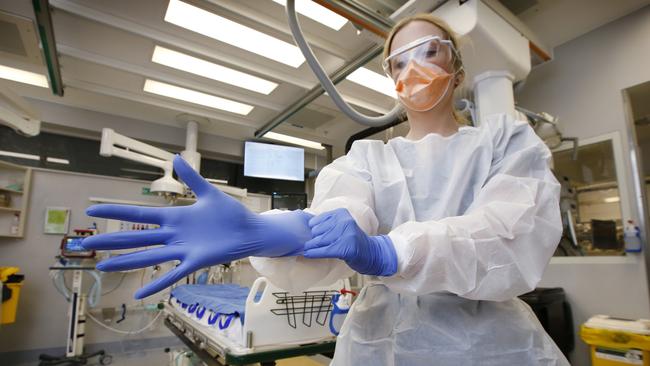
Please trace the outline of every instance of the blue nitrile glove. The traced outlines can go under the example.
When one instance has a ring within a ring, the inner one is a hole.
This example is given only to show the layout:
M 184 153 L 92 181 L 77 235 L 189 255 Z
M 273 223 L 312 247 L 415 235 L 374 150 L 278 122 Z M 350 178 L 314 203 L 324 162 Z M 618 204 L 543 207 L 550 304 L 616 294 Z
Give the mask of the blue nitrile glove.
M 180 157 L 176 156 L 173 163 L 176 173 L 196 194 L 197 202 L 189 206 L 167 207 L 147 207 L 106 204 L 90 206 L 86 212 L 91 216 L 123 220 L 132 222 L 158 224 L 160 229 L 110 233 L 87 237 L 81 245 L 90 250 L 112 250 L 134 248 L 158 244 L 163 246 L 110 258 L 97 264 L 97 269 L 104 271 L 120 271 L 151 266 L 174 259 L 182 262 L 176 267 L 137 291 L 134 296 L 139 299 L 158 292 L 198 269 L 251 256 L 279 257 L 301 254 L 305 242 L 312 237 L 307 221 L 314 216 L 300 210 L 276 214 L 261 215 L 252 212 L 235 199 L 227 195 L 205 180 Z
M 362 274 L 381 276 L 390 276 L 396 273 L 398 264 L 394 246 L 390 238 L 386 235 L 374 236 L 368 236 L 359 227 L 347 209 L 337 209 L 314 217 L 309 222 L 313 238 L 306 243 L 304 249 L 304 258 L 338 258 L 346 261 L 349 267 Z

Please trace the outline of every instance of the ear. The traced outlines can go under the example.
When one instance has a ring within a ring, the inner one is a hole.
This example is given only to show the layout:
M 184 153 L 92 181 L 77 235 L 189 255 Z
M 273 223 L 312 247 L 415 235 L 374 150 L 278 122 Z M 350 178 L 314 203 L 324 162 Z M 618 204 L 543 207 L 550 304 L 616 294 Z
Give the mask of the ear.
M 455 76 L 454 86 L 457 87 L 463 82 L 465 77 L 465 73 L 463 72 L 459 73 Z

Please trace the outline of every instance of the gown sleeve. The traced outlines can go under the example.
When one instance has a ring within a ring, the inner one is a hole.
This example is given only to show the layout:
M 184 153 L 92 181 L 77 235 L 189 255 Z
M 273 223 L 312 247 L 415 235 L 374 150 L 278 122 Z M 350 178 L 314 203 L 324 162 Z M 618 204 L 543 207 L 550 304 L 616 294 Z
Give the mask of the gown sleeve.
M 561 237 L 562 229 L 559 206 L 560 186 L 549 168 L 551 153 L 526 122 L 501 119 L 497 123 L 489 123 L 486 142 L 492 150 L 492 163 L 487 178 L 470 206 L 463 215 L 433 221 L 417 222 L 409 221 L 394 228 L 389 234 L 398 255 L 398 271 L 394 276 L 381 278 L 383 282 L 392 290 L 399 293 L 422 294 L 437 292 L 449 292 L 468 299 L 503 301 L 533 290 L 538 283 Z
M 347 208 L 358 224 L 368 235 L 377 235 L 378 221 L 374 211 L 374 198 L 370 174 L 367 169 L 362 145 L 369 141 L 360 141 L 354 143 L 347 155 L 341 157 L 322 169 L 316 180 L 315 187 L 315 196 L 309 209 L 305 210 L 310 213 L 316 215 L 339 208 Z M 337 259 L 307 259 L 301 256 L 274 258 L 251 257 L 251 264 L 257 272 L 266 277 L 274 284 L 288 291 L 299 291 L 311 287 L 328 285 L 339 279 L 350 277 L 354 272 L 344 261 Z

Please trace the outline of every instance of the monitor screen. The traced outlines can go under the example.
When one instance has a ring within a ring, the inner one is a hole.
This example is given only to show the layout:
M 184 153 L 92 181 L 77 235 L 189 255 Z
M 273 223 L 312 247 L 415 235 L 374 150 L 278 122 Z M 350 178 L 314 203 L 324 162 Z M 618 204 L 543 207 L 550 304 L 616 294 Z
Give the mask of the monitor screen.
M 303 193 L 275 193 L 275 191 L 272 195 L 272 209 L 288 210 L 292 210 L 303 209 L 307 208 L 307 194 Z
M 245 143 L 244 160 L 244 175 L 251 177 L 265 178 L 298 181 L 304 181 L 304 150 L 300 148 L 246 141 Z
M 84 248 L 81 244 L 84 238 L 82 237 L 69 237 L 67 238 L 66 239 L 65 246 L 65 250 L 68 252 L 88 252 L 88 250 Z

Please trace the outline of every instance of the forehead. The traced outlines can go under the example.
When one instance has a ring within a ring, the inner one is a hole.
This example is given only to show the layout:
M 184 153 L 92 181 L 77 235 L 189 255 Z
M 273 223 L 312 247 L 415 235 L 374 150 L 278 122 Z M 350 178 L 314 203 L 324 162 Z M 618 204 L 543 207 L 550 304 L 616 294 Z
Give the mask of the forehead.
M 444 39 L 448 38 L 445 32 L 435 25 L 429 22 L 420 20 L 416 20 L 407 24 L 396 33 L 391 43 L 390 48 L 391 51 L 420 38 L 433 35 L 436 35 Z

